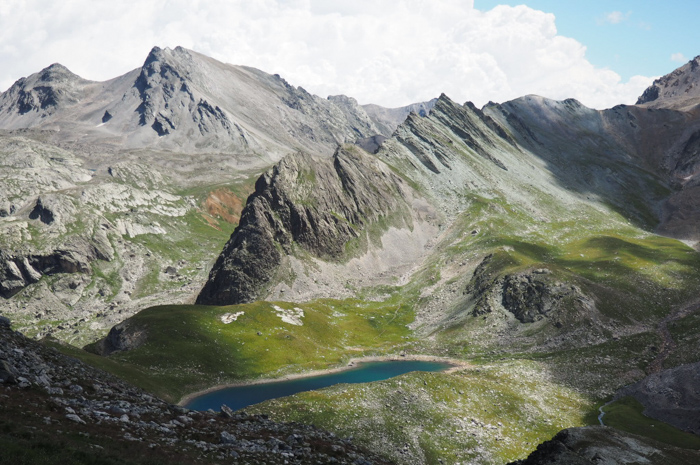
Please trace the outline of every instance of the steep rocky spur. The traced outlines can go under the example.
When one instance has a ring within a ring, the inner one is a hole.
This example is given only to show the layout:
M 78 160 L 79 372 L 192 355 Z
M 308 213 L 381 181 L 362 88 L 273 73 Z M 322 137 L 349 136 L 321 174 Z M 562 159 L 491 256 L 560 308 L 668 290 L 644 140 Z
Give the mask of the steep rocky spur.
M 266 297 L 274 285 L 275 275 L 289 276 L 289 271 L 280 268 L 286 255 L 308 255 L 314 259 L 330 261 L 347 260 L 353 252 L 349 248 L 353 240 L 361 255 L 374 246 L 368 236 L 373 228 L 381 236 L 390 226 L 400 229 L 410 229 L 414 226 L 411 205 L 412 194 L 410 187 L 384 165 L 356 148 L 348 146 L 338 149 L 332 159 L 318 159 L 302 154 L 287 157 L 261 177 L 256 184 L 256 191 L 249 199 L 238 226 L 212 269 L 209 280 L 197 299 L 197 303 L 222 305 L 248 302 Z

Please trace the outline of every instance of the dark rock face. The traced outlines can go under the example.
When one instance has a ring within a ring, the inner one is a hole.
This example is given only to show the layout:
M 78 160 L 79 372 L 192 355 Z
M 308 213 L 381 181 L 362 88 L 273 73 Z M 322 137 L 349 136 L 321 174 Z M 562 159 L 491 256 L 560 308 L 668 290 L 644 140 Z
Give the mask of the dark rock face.
M 488 301 L 488 296 L 489 292 L 496 282 L 498 277 L 496 274 L 491 272 L 490 267 L 494 257 L 494 254 L 488 254 L 481 262 L 474 271 L 472 278 L 464 292 L 471 295 L 475 301 L 473 315 L 477 316 L 485 314 L 491 311 Z
M 31 219 L 39 219 L 43 223 L 49 225 L 55 221 L 54 212 L 48 207 L 43 205 L 41 198 L 39 198 L 36 203 L 34 209 L 30 212 L 29 217 Z
M 700 89 L 697 87 L 700 80 L 700 56 L 697 56 L 686 64 L 670 73 L 654 81 L 652 85 L 646 89 L 636 102 L 637 105 L 645 104 L 649 104 L 654 107 L 675 107 L 679 100 L 690 99 L 697 104 L 696 98 L 700 96 Z
M 354 143 L 361 148 L 369 153 L 376 154 L 379 150 L 382 143 L 388 138 L 381 135 L 376 135 L 371 137 L 359 139 Z
M 301 153 L 286 157 L 257 181 L 255 193 L 249 198 L 240 222 L 213 268 L 208 281 L 197 299 L 197 303 L 222 305 L 249 302 L 258 297 L 280 267 L 283 256 L 293 254 L 295 245 L 317 258 L 338 261 L 346 255 L 345 246 L 351 240 L 359 237 L 361 232 L 383 218 L 396 218 L 405 224 L 410 216 L 403 192 L 406 187 L 402 180 L 379 162 L 351 146 L 339 148 L 332 159 L 317 159 Z
M 502 304 L 509 311 L 514 314 L 517 319 L 523 323 L 532 323 L 550 315 L 558 310 L 568 301 L 581 294 L 576 287 L 555 282 L 545 274 L 545 269 L 529 273 L 508 275 L 504 278 L 502 294 Z
M 685 431 L 700 435 L 700 362 L 676 367 L 653 374 L 634 384 L 623 389 L 616 394 L 616 398 L 632 396 L 645 406 L 644 415 L 663 421 Z
M 526 459 L 513 462 L 507 465 L 580 465 L 611 464 L 688 465 L 700 463 L 700 451 L 681 449 L 646 438 L 603 426 L 590 426 L 581 428 L 572 428 L 563 430 L 550 440 L 539 445 L 535 451 Z
M 14 295 L 30 284 L 37 282 L 44 275 L 52 275 L 60 273 L 91 273 L 90 262 L 96 259 L 110 260 L 99 248 L 88 242 L 74 243 L 63 250 L 56 250 L 47 254 L 10 254 L 4 251 L 0 251 L 0 296 L 8 298 Z
M 147 335 L 146 331 L 139 328 L 134 327 L 130 320 L 126 320 L 112 328 L 106 337 L 86 347 L 86 349 L 99 355 L 106 356 L 110 355 L 116 352 L 128 351 L 139 347 L 147 340 Z

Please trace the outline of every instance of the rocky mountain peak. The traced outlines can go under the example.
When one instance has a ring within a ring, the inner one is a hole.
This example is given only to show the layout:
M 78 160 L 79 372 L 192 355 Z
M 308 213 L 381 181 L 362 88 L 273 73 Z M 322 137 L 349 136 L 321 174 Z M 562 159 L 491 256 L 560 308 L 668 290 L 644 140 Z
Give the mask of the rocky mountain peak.
M 667 108 L 682 109 L 697 105 L 700 101 L 700 55 L 672 72 L 654 81 L 637 100 L 636 104 L 640 105 L 644 104 L 651 107 L 658 108 Z
M 13 120 L 25 115 L 32 120 L 32 115 L 42 117 L 52 114 L 62 108 L 71 106 L 79 102 L 86 84 L 91 82 L 73 73 L 61 64 L 55 63 L 42 70 L 27 77 L 21 78 L 14 83 L 6 92 L 0 95 L 0 118 Z

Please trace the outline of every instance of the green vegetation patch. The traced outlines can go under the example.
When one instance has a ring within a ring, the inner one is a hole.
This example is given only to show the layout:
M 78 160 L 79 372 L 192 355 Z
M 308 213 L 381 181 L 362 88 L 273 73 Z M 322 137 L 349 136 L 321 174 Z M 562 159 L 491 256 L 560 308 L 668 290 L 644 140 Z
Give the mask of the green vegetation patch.
M 329 368 L 345 364 L 350 358 L 394 352 L 407 343 L 411 333 L 407 326 L 414 318 L 412 308 L 396 296 L 384 302 L 364 302 L 356 299 L 340 300 L 321 300 L 300 304 L 281 302 L 261 302 L 223 307 L 197 306 L 163 306 L 146 309 L 129 320 L 129 328 L 147 333 L 146 342 L 138 348 L 114 354 L 106 359 L 129 370 L 121 369 L 98 362 L 102 367 L 170 400 L 176 401 L 186 394 L 216 385 Z M 82 358 L 89 363 L 97 363 L 91 356 Z
M 643 414 L 644 406 L 632 397 L 625 397 L 604 407 L 605 416 L 603 420 L 606 425 L 634 434 L 651 438 L 660 442 L 683 448 L 700 450 L 700 436 L 685 432 L 661 421 L 647 417 Z
M 585 413 L 592 407 L 590 401 L 574 391 L 560 386 L 550 380 L 545 366 L 537 362 L 520 360 L 479 366 L 454 373 L 431 373 L 415 372 L 378 382 L 362 384 L 345 384 L 269 401 L 247 408 L 247 412 L 268 413 L 275 420 L 311 423 L 339 434 L 353 436 L 360 442 L 400 463 L 459 463 L 500 464 L 527 456 L 541 442 L 550 438 L 563 428 L 584 424 Z

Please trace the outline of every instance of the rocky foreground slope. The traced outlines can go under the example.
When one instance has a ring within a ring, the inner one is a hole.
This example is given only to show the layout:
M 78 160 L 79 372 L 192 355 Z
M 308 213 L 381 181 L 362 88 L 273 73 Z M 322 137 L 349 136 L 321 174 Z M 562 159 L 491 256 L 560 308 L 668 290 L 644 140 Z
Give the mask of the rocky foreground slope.
M 0 464 L 95 463 L 188 463 L 211 463 L 326 464 L 385 464 L 389 462 L 360 448 L 352 441 L 309 426 L 276 423 L 264 417 L 232 413 L 224 407 L 220 413 L 192 411 L 168 404 L 113 376 L 61 354 L 55 349 L 37 343 L 12 330 L 7 320 L 2 317 L 0 326 Z

